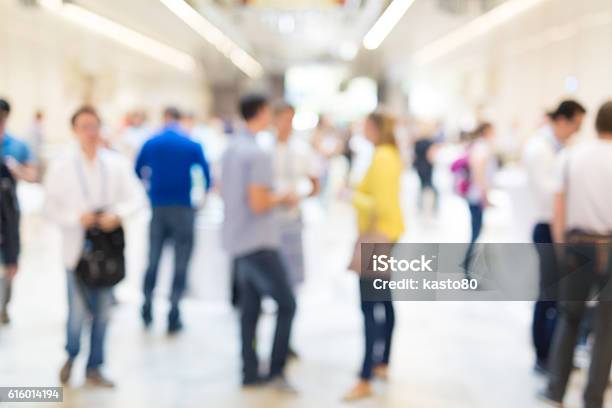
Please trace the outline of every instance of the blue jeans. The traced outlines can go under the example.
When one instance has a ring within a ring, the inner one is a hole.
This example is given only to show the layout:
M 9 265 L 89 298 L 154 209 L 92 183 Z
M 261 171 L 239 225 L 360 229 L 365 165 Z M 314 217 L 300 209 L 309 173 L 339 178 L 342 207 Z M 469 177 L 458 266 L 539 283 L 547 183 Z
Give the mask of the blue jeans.
M 474 248 L 476 242 L 479 236 L 482 229 L 484 208 L 483 208 L 482 204 L 476 203 L 469 203 L 469 208 L 471 219 L 471 238 L 469 246 L 465 256 L 464 264 L 463 265 L 467 276 L 470 272 L 470 267 L 472 260 Z
M 91 318 L 90 343 L 90 352 L 87 364 L 87 369 L 96 369 L 104 363 L 104 346 L 106 331 L 113 302 L 112 288 L 90 288 L 78 281 L 74 271 L 68 271 L 67 275 L 68 293 L 68 313 L 66 350 L 70 359 L 74 359 L 79 353 L 82 330 L 86 319 Z
M 191 207 L 170 206 L 166 207 L 154 207 L 150 226 L 150 235 L 149 262 L 144 281 L 145 307 L 150 308 L 154 289 L 156 285 L 159 263 L 166 240 L 172 240 L 174 247 L 174 274 L 170 299 L 171 305 L 170 320 L 179 320 L 179 303 L 186 288 L 187 272 L 193 248 L 194 237 L 195 212 Z
M 361 307 L 364 319 L 365 339 L 365 350 L 363 363 L 360 375 L 360 378 L 364 380 L 371 380 L 373 368 L 377 364 L 388 364 L 390 359 L 391 345 L 395 322 L 395 317 L 393 305 L 391 301 L 363 301 L 364 293 L 363 289 L 368 283 L 360 282 L 361 303 Z M 384 313 L 384 317 L 378 320 L 376 311 L 379 307 Z M 379 355 L 375 355 L 375 351 L 380 351 Z
M 256 349 L 256 330 L 261 307 L 261 299 L 265 296 L 270 296 L 275 300 L 278 306 L 277 320 L 270 364 L 270 377 L 283 374 L 287 358 L 291 328 L 296 308 L 296 302 L 288 278 L 287 272 L 278 252 L 274 250 L 262 250 L 238 257 L 235 261 L 240 298 L 243 371 L 243 383 L 250 383 L 257 380 L 259 373 L 259 364 Z

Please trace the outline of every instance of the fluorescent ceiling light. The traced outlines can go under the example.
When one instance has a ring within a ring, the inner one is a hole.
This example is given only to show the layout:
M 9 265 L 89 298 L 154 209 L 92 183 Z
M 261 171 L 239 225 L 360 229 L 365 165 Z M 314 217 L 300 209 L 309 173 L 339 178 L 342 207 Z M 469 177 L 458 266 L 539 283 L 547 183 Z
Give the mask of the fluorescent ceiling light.
M 416 0 L 393 0 L 376 22 L 364 37 L 363 44 L 366 49 L 372 50 L 378 48 L 381 44 L 407 11 L 413 4 Z
M 183 0 L 160 0 L 165 6 L 186 24 L 206 40 L 210 43 L 226 57 L 232 61 L 239 69 L 251 78 L 255 78 L 263 75 L 263 68 L 260 63 L 239 46 L 218 28 L 187 3 Z
M 414 62 L 418 65 L 425 65 L 443 56 L 464 45 L 478 37 L 507 22 L 522 13 L 548 0 L 508 0 L 508 1 L 486 13 L 474 19 L 465 25 L 445 36 L 431 43 L 415 53 L 413 57 Z
M 122 45 L 142 53 L 163 63 L 186 72 L 193 72 L 196 67 L 196 61 L 192 56 L 162 43 L 106 18 L 71 3 L 64 3 L 60 0 L 40 0 L 39 4 L 46 9 L 76 24 L 114 41 Z

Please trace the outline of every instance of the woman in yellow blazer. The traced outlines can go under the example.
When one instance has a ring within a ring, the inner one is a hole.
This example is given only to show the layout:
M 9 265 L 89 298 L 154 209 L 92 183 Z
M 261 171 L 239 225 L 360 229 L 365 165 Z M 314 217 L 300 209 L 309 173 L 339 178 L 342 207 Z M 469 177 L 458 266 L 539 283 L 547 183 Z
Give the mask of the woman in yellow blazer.
M 390 116 L 379 113 L 372 113 L 366 119 L 364 129 L 365 136 L 376 146 L 372 162 L 364 178 L 356 190 L 352 203 L 356 209 L 360 234 L 369 233 L 381 234 L 391 243 L 398 241 L 404 230 L 404 226 L 400 202 L 400 182 L 403 166 L 395 140 L 395 120 Z M 372 393 L 370 382 L 373 375 L 386 379 L 394 322 L 394 309 L 391 301 L 365 301 L 363 291 L 361 289 L 361 307 L 364 317 L 365 339 L 365 354 L 359 381 L 344 398 L 349 401 L 369 397 Z M 376 343 L 384 344 L 384 350 L 381 356 L 373 355 Z M 377 322 L 375 308 L 383 308 L 385 319 Z

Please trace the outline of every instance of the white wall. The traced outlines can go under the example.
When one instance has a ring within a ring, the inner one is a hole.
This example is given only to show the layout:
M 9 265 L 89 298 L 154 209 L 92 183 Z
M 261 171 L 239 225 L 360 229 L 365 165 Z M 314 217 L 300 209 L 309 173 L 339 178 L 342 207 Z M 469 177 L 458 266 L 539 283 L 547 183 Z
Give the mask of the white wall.
M 17 134 L 26 132 L 31 124 L 33 112 L 40 108 L 46 112 L 46 133 L 50 142 L 66 140 L 70 136 L 68 120 L 71 113 L 80 103 L 91 102 L 99 108 L 108 126 L 115 127 L 125 112 L 136 107 L 144 107 L 155 120 L 164 105 L 173 104 L 201 113 L 207 113 L 210 99 L 206 79 L 202 73 L 188 74 L 71 24 L 43 10 L 20 7 L 15 0 L 0 0 L 0 95 L 9 98 L 15 108 L 8 127 Z
M 413 108 L 423 110 L 431 116 L 445 117 L 452 123 L 459 123 L 462 115 L 481 116 L 498 124 L 503 137 L 515 139 L 505 143 L 519 145 L 518 140 L 527 137 L 540 122 L 545 111 L 553 108 L 563 97 L 572 97 L 584 103 L 590 112 L 583 134 L 593 134 L 593 115 L 602 102 L 612 97 L 612 4 L 609 0 L 549 0 L 503 26 L 458 49 L 441 59 L 418 69 L 413 68 L 406 76 L 412 98 Z M 566 78 L 575 77 L 579 85 L 575 91 L 565 86 Z M 429 90 L 429 94 L 417 95 L 424 90 Z

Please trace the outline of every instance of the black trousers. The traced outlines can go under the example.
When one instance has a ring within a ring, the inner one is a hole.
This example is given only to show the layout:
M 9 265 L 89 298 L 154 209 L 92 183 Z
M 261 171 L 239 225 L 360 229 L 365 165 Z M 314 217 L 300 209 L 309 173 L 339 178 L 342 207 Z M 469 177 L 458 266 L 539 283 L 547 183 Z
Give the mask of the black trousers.
M 610 372 L 612 365 L 612 300 L 610 281 L 611 271 L 610 264 L 607 264 L 607 274 L 598 274 L 593 261 L 584 265 L 584 259 L 596 259 L 594 246 L 592 254 L 585 252 L 586 248 L 582 245 L 575 251 L 571 246 L 565 247 L 566 253 L 563 264 L 565 272 L 560 289 L 560 296 L 562 300 L 559 305 L 560 315 L 559 326 L 556 331 L 550 357 L 550 375 L 548 389 L 548 396 L 557 401 L 562 401 L 564 396 L 573 366 L 574 351 L 579 337 L 581 325 L 586 313 L 587 306 L 585 301 L 590 298 L 593 288 L 601 289 L 601 300 L 595 309 L 594 324 L 594 340 L 588 377 L 588 381 L 584 394 L 584 408 L 603 408 L 605 391 L 609 383 Z M 580 267 L 581 273 L 570 273 Z
M 247 384 L 256 381 L 259 376 L 259 363 L 256 350 L 256 330 L 261 308 L 261 301 L 264 296 L 269 296 L 276 301 L 278 308 L 277 319 L 272 351 L 269 376 L 272 377 L 282 375 L 286 364 L 291 330 L 296 308 L 295 298 L 288 280 L 288 275 L 277 250 L 261 250 L 256 252 L 235 258 L 234 262 L 240 297 L 242 354 L 243 364 L 243 383 Z
M 556 298 L 557 300 L 556 286 L 558 279 L 558 265 L 557 258 L 552 243 L 553 242 L 550 224 L 540 223 L 535 226 L 533 233 L 533 242 L 535 243 L 539 258 L 540 288 L 540 295 L 538 300 L 535 304 L 532 328 L 532 336 L 538 364 L 543 366 L 547 366 L 550 349 L 556 325 L 558 312 Z

